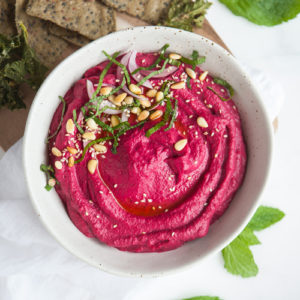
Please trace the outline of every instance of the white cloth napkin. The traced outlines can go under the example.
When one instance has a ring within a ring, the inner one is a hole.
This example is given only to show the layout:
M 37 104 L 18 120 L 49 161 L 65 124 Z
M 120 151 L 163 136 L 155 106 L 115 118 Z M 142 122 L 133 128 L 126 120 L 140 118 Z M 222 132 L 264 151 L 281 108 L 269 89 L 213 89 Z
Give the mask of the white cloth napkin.
M 106 300 L 135 299 L 159 299 L 151 297 L 151 286 L 160 282 L 156 279 L 144 279 L 122 278 L 107 274 L 92 267 L 74 257 L 58 244 L 50 234 L 45 230 L 33 211 L 27 192 L 22 165 L 22 138 L 4 155 L 0 162 L 0 300 L 53 300 L 58 299 L 83 300 L 102 299 Z M 246 67 L 259 89 L 272 119 L 277 116 L 283 101 L 283 93 L 279 84 L 271 83 L 265 75 L 258 70 Z M 175 277 L 168 277 L 163 280 L 164 286 L 159 286 L 162 290 L 161 299 L 172 299 L 167 297 L 170 293 L 163 292 L 164 287 L 172 290 L 172 281 Z M 196 277 L 200 279 L 203 275 L 207 276 L 207 271 L 199 268 L 190 272 L 190 277 Z M 222 269 L 222 264 L 219 258 L 215 257 L 211 263 L 211 272 L 218 271 L 218 264 Z M 179 275 L 176 280 L 183 281 L 183 277 Z

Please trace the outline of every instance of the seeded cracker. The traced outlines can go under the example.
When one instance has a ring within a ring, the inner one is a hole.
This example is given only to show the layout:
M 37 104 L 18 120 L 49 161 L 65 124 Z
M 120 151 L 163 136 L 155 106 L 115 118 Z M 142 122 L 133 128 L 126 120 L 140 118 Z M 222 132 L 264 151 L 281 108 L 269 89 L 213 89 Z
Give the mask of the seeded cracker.
M 37 18 L 29 16 L 25 13 L 26 0 L 16 0 L 16 23 L 21 21 L 27 29 L 28 33 L 28 40 L 29 44 L 35 51 L 37 56 L 42 63 L 51 69 L 59 62 L 62 57 L 63 51 L 67 48 L 68 44 L 61 39 L 53 35 L 48 32 L 46 22 Z
M 69 42 L 75 45 L 80 47 L 85 45 L 89 43 L 91 40 L 83 36 L 78 33 L 61 27 L 53 23 L 49 22 L 47 24 L 49 32 L 56 36 L 60 37 Z
M 42 0 L 29 0 L 26 11 L 29 15 L 45 19 L 67 29 L 78 32 L 86 37 L 92 39 L 96 39 L 113 31 L 115 31 L 115 18 L 113 10 L 103 5 L 96 1 L 72 0 L 68 1 Z
M 121 12 L 125 12 L 131 15 L 139 18 L 147 22 L 151 23 L 156 24 L 160 21 L 162 21 L 162 18 L 167 15 L 168 10 L 171 0 L 102 0 L 102 2 L 108 6 L 116 9 Z
M 13 0 L 0 0 L 0 34 L 2 34 L 5 36 L 12 36 L 16 34 L 16 27 L 14 21 L 14 5 L 15 1 Z

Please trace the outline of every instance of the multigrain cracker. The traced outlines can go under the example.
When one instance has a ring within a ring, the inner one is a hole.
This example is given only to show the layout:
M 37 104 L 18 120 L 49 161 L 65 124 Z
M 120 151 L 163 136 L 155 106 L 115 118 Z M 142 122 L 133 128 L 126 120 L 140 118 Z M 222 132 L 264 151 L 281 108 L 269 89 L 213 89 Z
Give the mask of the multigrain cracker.
M 162 21 L 163 17 L 166 16 L 171 2 L 171 0 L 102 0 L 102 2 L 108 6 L 116 9 L 117 10 L 139 18 L 145 21 L 153 24 L 157 24 L 158 22 Z
M 83 36 L 78 33 L 61 27 L 53 23 L 49 22 L 47 24 L 49 32 L 56 36 L 60 37 L 69 42 L 75 45 L 80 47 L 85 45 L 89 43 L 91 40 L 86 37 Z
M 71 0 L 67 1 L 45 0 L 29 0 L 26 11 L 29 15 L 41 18 L 52 22 L 62 27 L 79 33 L 90 39 L 96 39 L 109 33 L 115 30 L 115 17 L 113 9 L 105 6 L 96 1 Z

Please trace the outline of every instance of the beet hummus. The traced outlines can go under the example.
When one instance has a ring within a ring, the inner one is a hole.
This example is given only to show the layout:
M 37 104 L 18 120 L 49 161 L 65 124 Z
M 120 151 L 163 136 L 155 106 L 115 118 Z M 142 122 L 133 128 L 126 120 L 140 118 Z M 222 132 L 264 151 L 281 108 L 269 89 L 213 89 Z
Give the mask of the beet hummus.
M 139 53 L 132 51 L 110 55 L 103 51 L 108 59 L 86 71 L 81 79 L 74 83 L 65 95 L 55 113 L 49 131 L 49 162 L 54 174 L 47 185 L 54 186 L 65 206 L 70 219 L 83 234 L 124 251 L 137 252 L 158 252 L 172 250 L 189 241 L 205 236 L 208 232 L 209 226 L 223 214 L 243 180 L 247 158 L 239 114 L 235 105 L 231 98 L 232 89 L 226 81 L 214 77 L 198 66 L 205 60 L 195 51 L 190 59 L 175 53 L 166 53 L 167 44 L 160 52 L 150 53 Z

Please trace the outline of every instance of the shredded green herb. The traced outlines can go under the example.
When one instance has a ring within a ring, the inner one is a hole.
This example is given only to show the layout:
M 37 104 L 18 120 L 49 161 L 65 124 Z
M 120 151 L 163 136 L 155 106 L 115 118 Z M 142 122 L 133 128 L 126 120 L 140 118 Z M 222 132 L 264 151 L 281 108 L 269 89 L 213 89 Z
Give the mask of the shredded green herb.
M 93 120 L 104 130 L 109 132 L 110 133 L 114 134 L 114 129 L 105 123 L 99 120 L 98 118 L 94 117 L 93 116 Z
M 66 105 L 66 103 L 63 97 L 59 96 L 59 98 L 63 105 L 61 115 L 60 121 L 58 126 L 54 133 L 46 139 L 45 143 L 48 143 L 50 139 L 51 139 L 57 135 L 60 129 L 62 124 L 65 111 Z
M 166 131 L 170 130 L 172 127 L 175 121 L 177 113 L 178 107 L 178 100 L 176 99 L 174 104 L 174 108 L 172 112 L 171 113 L 171 119 L 169 125 L 165 130 Z
M 92 98 L 93 99 L 99 92 L 101 88 L 103 83 L 104 77 L 105 76 L 112 65 L 112 63 L 114 62 L 110 61 L 103 70 L 100 75 L 98 85 L 96 91 L 93 93 Z M 112 58 L 114 59 L 118 56 L 120 52 L 117 52 L 113 54 Z
M 132 74 L 133 75 L 142 70 L 150 70 L 154 68 L 164 59 L 165 59 L 164 53 L 165 55 L 166 50 L 169 46 L 169 44 L 165 44 L 162 48 L 160 52 L 160 54 L 153 64 L 147 67 L 140 67 L 133 71 Z
M 106 136 L 108 137 L 103 137 L 90 142 L 91 143 L 89 143 L 85 146 L 83 150 L 82 155 L 79 159 L 74 162 L 76 164 L 82 162 L 84 158 L 89 148 L 95 144 L 105 141 L 110 140 L 114 139 L 113 138 L 112 136 Z
M 164 62 L 164 63 L 161 69 L 157 70 L 156 70 L 152 72 L 146 76 L 139 82 L 138 81 L 137 86 L 139 86 L 146 82 L 146 81 L 152 77 L 161 73 L 164 71 L 166 66 L 169 61 L 169 59 L 166 59 Z
M 190 79 L 191 79 L 188 75 L 186 82 L 188 89 L 191 89 Z
M 219 97 L 222 101 L 226 102 L 227 101 L 231 100 L 233 99 L 229 98 L 228 99 L 223 97 L 211 87 L 209 86 L 207 86 L 207 89 L 210 90 Z
M 231 97 L 235 96 L 234 95 L 234 90 L 232 86 L 226 81 L 220 78 L 216 77 L 214 77 L 213 80 L 215 83 L 223 86 L 228 90 Z
M 81 134 L 84 134 L 84 131 L 78 123 L 77 120 L 77 116 L 76 109 L 74 109 L 73 112 L 73 119 L 74 123 L 78 130 Z
M 104 50 L 102 51 L 104 54 L 109 60 L 117 65 L 123 70 L 124 74 L 125 77 L 128 85 L 130 85 L 131 81 L 130 80 L 130 76 L 126 67 L 127 66 L 125 66 L 119 62 L 114 58 L 112 57 L 107 53 Z
M 147 130 L 145 135 L 149 138 L 151 135 L 163 127 L 167 123 L 172 112 L 172 107 L 171 103 L 169 99 L 167 99 L 166 104 L 166 109 L 163 118 L 163 120 L 158 123 L 151 128 Z
M 55 179 L 56 183 L 56 184 L 60 184 L 59 183 L 56 178 L 54 174 L 55 173 L 53 167 L 50 165 L 41 164 L 40 166 L 40 170 L 46 174 L 47 180 L 47 184 L 45 185 L 45 189 L 48 191 L 50 191 L 53 187 L 48 184 L 48 180 L 52 178 Z
M 206 57 L 204 56 L 199 57 L 199 55 L 197 51 L 193 51 L 192 58 L 193 59 L 189 59 L 185 57 L 181 57 L 180 61 L 181 60 L 184 63 L 190 65 L 195 69 L 197 65 L 204 63 L 206 59 Z M 196 55 L 195 53 L 197 53 L 197 57 Z

